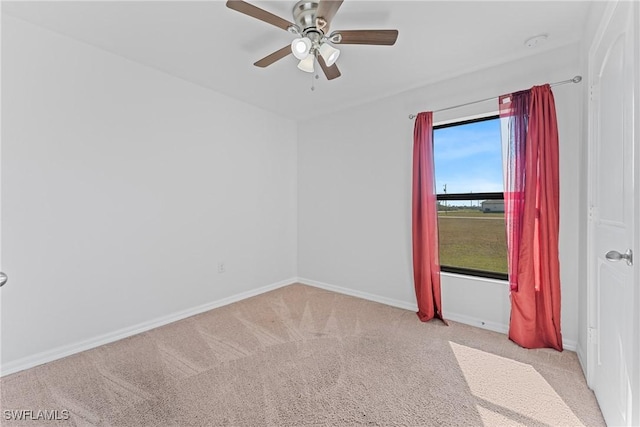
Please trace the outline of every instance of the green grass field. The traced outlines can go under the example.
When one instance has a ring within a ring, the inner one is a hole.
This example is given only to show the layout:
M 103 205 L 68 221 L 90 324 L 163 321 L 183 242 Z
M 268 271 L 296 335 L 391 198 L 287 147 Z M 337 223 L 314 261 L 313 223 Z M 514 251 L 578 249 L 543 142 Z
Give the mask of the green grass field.
M 466 209 L 438 213 L 439 227 L 440 265 L 475 269 L 503 273 L 507 273 L 507 256 L 504 214 L 500 213 L 483 213 L 477 210 Z

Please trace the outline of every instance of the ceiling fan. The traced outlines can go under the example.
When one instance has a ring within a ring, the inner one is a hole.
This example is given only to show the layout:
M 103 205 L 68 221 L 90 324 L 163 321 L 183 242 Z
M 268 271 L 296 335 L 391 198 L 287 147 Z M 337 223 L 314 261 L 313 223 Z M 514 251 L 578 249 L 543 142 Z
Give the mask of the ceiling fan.
M 241 0 L 227 0 L 227 7 L 285 30 L 296 36 L 292 43 L 287 45 L 254 63 L 257 67 L 266 67 L 291 54 L 300 60 L 298 67 L 303 71 L 313 73 L 315 60 L 319 64 L 328 80 L 334 79 L 342 75 L 335 63 L 341 52 L 330 44 L 394 45 L 398 36 L 398 30 L 342 30 L 329 33 L 329 29 L 333 18 L 342 4 L 344 0 L 302 0 L 297 2 L 292 11 L 294 23 L 288 21 L 263 9 Z

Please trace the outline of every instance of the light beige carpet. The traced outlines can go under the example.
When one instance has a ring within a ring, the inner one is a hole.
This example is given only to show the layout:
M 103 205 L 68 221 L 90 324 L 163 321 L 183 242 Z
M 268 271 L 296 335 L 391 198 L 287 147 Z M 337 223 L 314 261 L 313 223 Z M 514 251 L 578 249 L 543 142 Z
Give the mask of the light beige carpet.
M 317 426 L 381 425 L 432 426 L 519 425 L 532 426 L 579 425 L 598 426 L 605 425 L 592 392 L 587 387 L 575 353 L 521 349 L 503 335 L 452 322 L 449 328 L 438 321 L 420 323 L 415 313 L 302 285 L 292 285 L 129 338 L 1 379 L 0 425 L 155 426 Z M 46 410 L 69 410 L 69 420 L 55 422 L 7 421 L 6 410 Z

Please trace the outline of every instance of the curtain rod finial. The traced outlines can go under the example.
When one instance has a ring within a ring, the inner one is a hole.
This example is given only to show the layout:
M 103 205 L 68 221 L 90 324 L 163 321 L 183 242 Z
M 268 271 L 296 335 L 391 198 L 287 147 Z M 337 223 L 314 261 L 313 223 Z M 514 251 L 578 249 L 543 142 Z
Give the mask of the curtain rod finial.
M 573 84 L 574 83 L 578 83 L 581 82 L 582 78 L 583 77 L 578 75 L 576 76 L 572 79 Z
M 413 114 L 409 114 L 408 118 L 411 119 L 413 119 L 417 116 Z

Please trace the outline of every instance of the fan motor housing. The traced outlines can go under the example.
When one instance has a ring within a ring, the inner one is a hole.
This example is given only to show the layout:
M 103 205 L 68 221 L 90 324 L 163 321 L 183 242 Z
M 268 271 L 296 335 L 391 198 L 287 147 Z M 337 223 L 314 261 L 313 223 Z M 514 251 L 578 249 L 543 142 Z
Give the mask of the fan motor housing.
M 316 27 L 316 21 L 318 5 L 318 1 L 302 0 L 295 4 L 293 11 L 293 16 L 295 24 L 298 25 L 303 34 L 310 30 L 319 31 Z

